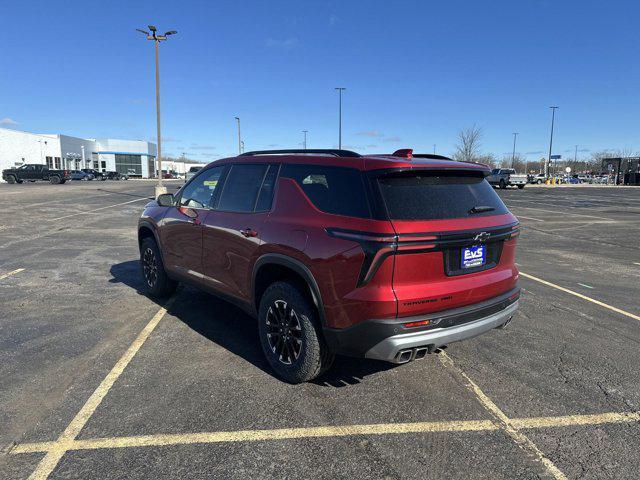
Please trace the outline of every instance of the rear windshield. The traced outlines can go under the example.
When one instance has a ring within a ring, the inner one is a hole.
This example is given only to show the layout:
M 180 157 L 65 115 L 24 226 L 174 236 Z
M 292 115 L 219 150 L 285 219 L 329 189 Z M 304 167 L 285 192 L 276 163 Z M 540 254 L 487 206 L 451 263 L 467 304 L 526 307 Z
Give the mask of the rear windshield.
M 483 177 L 452 172 L 445 173 L 419 172 L 415 171 L 391 175 L 378 178 L 378 183 L 391 220 L 431 220 L 472 217 L 503 214 L 509 211 L 490 185 Z
M 204 167 L 191 167 L 189 171 L 190 173 L 197 172 L 203 168 Z

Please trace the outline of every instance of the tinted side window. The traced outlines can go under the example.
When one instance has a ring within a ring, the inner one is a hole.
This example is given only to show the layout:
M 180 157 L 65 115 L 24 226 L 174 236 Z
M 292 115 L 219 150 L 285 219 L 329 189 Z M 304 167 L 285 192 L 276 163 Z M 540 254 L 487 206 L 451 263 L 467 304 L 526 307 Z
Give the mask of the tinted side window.
M 269 211 L 271 207 L 279 165 L 271 165 L 264 179 L 257 201 L 255 211 L 260 212 Z
M 199 175 L 185 187 L 181 194 L 180 205 L 192 208 L 209 208 L 213 196 L 217 187 L 219 180 L 224 168 L 222 165 L 208 170 Z
M 309 199 L 319 210 L 332 214 L 364 218 L 370 218 L 371 214 L 367 201 L 361 172 L 355 169 L 342 167 L 330 167 L 311 165 L 284 165 L 282 176 L 294 179 Z
M 217 208 L 222 211 L 243 212 L 253 212 L 257 197 L 267 171 L 268 165 L 264 164 L 258 165 L 245 165 L 237 164 L 232 166 L 230 171 L 226 179 L 219 203 Z

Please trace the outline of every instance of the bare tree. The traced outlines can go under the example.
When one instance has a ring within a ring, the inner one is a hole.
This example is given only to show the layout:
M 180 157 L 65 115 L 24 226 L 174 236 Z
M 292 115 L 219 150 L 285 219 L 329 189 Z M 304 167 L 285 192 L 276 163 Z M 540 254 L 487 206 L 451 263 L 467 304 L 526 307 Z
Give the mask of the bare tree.
M 453 158 L 458 161 L 476 161 L 480 156 L 480 150 L 482 134 L 482 129 L 474 124 L 474 125 L 458 132 L 458 143 Z
M 487 154 L 481 155 L 477 157 L 476 158 L 475 162 L 481 163 L 487 165 L 493 169 L 493 168 L 497 167 L 499 163 L 496 157 L 493 153 L 489 153 Z

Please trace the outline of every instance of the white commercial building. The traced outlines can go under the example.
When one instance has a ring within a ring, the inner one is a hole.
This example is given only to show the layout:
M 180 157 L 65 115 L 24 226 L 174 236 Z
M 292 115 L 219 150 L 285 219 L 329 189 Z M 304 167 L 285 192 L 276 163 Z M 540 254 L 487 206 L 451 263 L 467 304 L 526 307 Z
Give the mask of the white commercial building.
M 0 169 L 13 168 L 25 163 L 36 164 L 47 164 L 49 168 L 76 170 L 84 168 L 92 168 L 102 171 L 115 171 L 135 177 L 149 178 L 155 176 L 157 148 L 154 143 L 137 140 L 103 139 L 87 139 L 58 134 L 36 134 L 9 129 L 0 128 Z

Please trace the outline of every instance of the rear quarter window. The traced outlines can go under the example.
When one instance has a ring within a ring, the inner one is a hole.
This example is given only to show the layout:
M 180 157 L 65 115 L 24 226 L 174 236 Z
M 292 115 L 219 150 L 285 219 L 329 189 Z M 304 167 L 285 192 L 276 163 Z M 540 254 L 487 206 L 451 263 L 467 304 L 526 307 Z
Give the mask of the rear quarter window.
M 451 172 L 438 173 L 413 171 L 408 173 L 386 175 L 377 179 L 379 189 L 389 216 L 391 220 L 434 220 L 496 215 L 508 213 L 508 210 L 498 195 L 484 178 L 472 172 L 468 174 Z M 472 207 L 490 207 L 490 210 L 479 213 L 471 213 Z
M 357 169 L 342 167 L 328 167 L 324 166 L 287 164 L 283 166 L 281 176 L 294 179 L 315 207 L 326 213 L 361 218 L 370 218 L 371 214 L 365 191 L 362 173 Z

